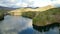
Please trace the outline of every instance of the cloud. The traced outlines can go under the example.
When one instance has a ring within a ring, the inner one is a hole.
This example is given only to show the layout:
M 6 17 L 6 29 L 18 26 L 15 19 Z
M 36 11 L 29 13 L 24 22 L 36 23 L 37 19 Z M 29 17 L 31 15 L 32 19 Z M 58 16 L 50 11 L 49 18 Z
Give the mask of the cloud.
M 60 5 L 60 0 L 0 0 L 0 6 L 4 6 L 11 7 L 41 7 L 49 5 Z
M 11 2 L 16 2 L 18 0 L 8 0 Z
M 35 0 L 32 5 L 34 7 L 41 7 L 51 4 L 50 1 L 42 0 Z
M 60 0 L 55 0 L 50 3 L 56 4 L 60 4 Z
M 16 6 L 27 7 L 27 3 L 16 3 Z

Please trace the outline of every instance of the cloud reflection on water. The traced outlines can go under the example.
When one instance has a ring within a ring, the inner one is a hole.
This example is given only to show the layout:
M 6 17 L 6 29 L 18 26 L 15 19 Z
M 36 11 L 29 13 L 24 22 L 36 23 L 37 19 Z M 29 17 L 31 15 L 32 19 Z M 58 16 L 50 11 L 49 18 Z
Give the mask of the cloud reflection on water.
M 7 15 L 4 20 L 0 23 L 0 34 L 43 34 L 41 33 L 46 34 L 59 34 L 59 32 L 58 28 L 54 28 L 53 30 L 51 29 L 47 32 L 39 32 L 33 29 L 32 26 L 32 20 L 27 18 L 24 18 L 20 16 L 11 16 Z
M 8 34 L 6 32 L 13 34 L 14 33 L 12 32 L 17 33 L 27 28 L 33 27 L 32 26 L 32 20 L 27 18 L 25 18 L 18 16 L 6 16 L 4 20 L 2 22 L 0 26 L 1 26 L 1 31 L 6 34 Z

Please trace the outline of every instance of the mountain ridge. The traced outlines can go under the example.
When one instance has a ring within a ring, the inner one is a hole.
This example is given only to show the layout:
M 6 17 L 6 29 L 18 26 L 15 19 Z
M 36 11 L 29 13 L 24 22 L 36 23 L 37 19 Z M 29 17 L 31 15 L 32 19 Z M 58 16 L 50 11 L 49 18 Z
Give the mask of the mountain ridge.
M 1 9 L 6 10 L 14 10 L 18 8 L 12 8 L 8 7 L 0 6 L 0 10 L 3 10 Z

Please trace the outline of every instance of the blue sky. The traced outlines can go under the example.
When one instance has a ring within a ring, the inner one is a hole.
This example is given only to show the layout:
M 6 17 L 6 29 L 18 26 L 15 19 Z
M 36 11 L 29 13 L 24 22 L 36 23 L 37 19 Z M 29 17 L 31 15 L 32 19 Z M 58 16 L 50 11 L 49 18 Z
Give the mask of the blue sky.
M 0 0 L 0 6 L 13 7 L 13 8 L 24 7 L 43 7 L 49 5 L 59 6 L 60 4 L 60 0 Z

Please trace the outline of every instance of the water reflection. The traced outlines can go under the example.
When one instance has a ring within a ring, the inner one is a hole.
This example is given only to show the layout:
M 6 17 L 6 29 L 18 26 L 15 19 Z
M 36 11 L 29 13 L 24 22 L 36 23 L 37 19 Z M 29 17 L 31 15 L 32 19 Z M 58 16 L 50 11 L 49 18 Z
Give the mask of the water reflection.
M 0 29 L 2 34 L 18 34 L 18 32 L 20 32 L 25 29 L 33 27 L 32 26 L 32 20 L 27 18 L 24 18 L 20 16 L 12 16 L 6 15 L 8 16 L 4 17 L 5 18 L 0 24 Z
M 20 33 L 19 31 L 19 34 L 33 34 L 34 30 L 32 28 L 28 28 L 24 30 L 23 29 Z
M 45 32 L 40 32 L 36 30 L 35 30 L 34 34 L 60 34 L 59 31 L 59 29 L 57 28 L 53 28 L 55 29 L 50 29 L 49 31 Z
M 5 16 L 3 21 L 0 21 L 0 34 L 59 34 L 59 31 L 57 27 L 53 29 L 48 30 L 50 31 L 44 32 L 40 32 L 37 30 L 33 29 L 32 24 L 32 19 L 26 18 L 19 16 L 12 16 L 6 15 L 8 16 Z
M 33 24 L 33 28 L 41 32 L 46 32 L 50 30 L 51 29 L 53 29 L 57 27 L 59 30 L 60 24 L 56 22 L 54 22 L 54 23 L 43 26 L 38 26 Z
M 59 34 L 59 30 L 56 26 L 54 29 L 50 29 L 50 31 L 44 33 L 49 34 Z

